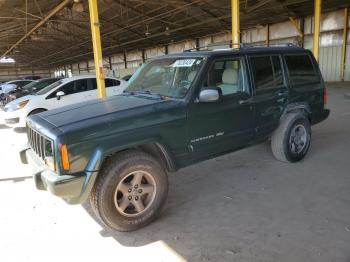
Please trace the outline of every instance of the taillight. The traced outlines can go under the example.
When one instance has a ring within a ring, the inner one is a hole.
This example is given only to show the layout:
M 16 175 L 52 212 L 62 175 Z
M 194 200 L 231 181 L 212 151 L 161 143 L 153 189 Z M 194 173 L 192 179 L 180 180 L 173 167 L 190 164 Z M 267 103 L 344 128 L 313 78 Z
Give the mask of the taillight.
M 63 144 L 64 145 L 60 144 L 59 148 L 60 150 L 62 165 L 63 169 L 67 171 L 70 169 L 70 164 L 69 160 L 68 149 L 67 145 Z
M 324 88 L 324 91 L 323 100 L 325 106 L 328 102 L 328 92 L 326 88 Z

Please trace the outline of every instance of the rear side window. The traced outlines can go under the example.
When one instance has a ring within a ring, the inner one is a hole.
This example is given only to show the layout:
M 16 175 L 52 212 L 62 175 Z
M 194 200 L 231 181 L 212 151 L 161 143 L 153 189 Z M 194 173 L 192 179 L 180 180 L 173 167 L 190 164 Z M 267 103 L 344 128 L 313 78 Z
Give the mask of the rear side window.
M 283 75 L 281 63 L 281 60 L 279 56 L 272 56 L 273 67 L 274 75 L 275 86 L 278 86 L 283 85 Z
M 283 77 L 280 59 L 279 56 L 258 56 L 256 57 L 251 57 L 250 59 L 254 81 L 255 89 L 259 90 L 262 89 L 273 88 L 278 86 L 283 85 Z
M 319 81 L 319 78 L 312 63 L 310 56 L 305 54 L 306 55 L 285 55 L 285 59 L 289 73 L 289 76 L 291 85 L 296 85 L 315 82 Z
M 109 78 L 105 79 L 105 86 L 106 88 L 115 86 L 119 86 L 120 85 L 120 81 L 114 79 L 110 79 Z
M 87 87 L 87 91 L 96 90 L 97 88 L 97 83 L 96 78 L 92 78 L 88 79 Z

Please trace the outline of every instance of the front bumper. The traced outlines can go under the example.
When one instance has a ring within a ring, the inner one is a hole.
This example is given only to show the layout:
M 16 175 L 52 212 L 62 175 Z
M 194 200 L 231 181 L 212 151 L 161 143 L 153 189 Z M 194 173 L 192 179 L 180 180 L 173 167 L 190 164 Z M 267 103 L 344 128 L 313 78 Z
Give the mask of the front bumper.
M 78 204 L 82 203 L 86 200 L 89 195 L 97 175 L 97 171 L 90 172 L 88 171 L 79 173 L 72 175 L 59 175 L 53 171 L 48 168 L 35 153 L 32 149 L 27 148 L 19 152 L 22 164 L 29 164 L 33 167 L 34 171 L 33 177 L 35 185 L 38 190 L 46 190 L 59 197 L 63 198 L 67 203 L 72 204 Z
M 26 125 L 26 120 L 25 113 L 21 110 L 18 110 L 14 111 L 4 111 L 3 116 L 5 124 L 11 127 L 25 127 Z

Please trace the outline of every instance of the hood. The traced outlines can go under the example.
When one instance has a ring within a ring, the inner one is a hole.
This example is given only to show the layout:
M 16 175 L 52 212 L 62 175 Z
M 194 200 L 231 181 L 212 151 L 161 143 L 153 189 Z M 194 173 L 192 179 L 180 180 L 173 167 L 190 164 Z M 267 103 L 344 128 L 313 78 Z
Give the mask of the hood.
M 122 119 L 130 119 L 139 115 L 146 115 L 153 112 L 160 111 L 176 105 L 183 102 L 176 100 L 163 100 L 156 98 L 127 95 L 120 95 L 102 99 L 97 99 L 73 105 L 67 106 L 44 112 L 38 115 L 37 116 L 59 129 L 63 132 L 67 132 L 78 129 L 83 129 L 91 126 L 106 125 L 110 126 Z M 32 117 L 36 120 L 36 115 Z
M 3 85 L 2 88 L 3 93 L 7 93 L 13 90 L 17 87 L 15 84 L 5 84 L 7 85 Z

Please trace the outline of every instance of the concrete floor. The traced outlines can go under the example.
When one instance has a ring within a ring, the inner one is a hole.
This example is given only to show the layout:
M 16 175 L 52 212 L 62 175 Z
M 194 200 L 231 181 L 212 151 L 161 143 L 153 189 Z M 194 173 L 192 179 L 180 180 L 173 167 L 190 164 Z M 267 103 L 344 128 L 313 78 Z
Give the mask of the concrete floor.
M 170 175 L 170 192 L 166 207 L 161 217 L 157 221 L 145 228 L 131 233 L 116 233 L 103 228 L 92 215 L 88 204 L 81 206 L 70 206 L 46 192 L 35 191 L 29 168 L 19 163 L 17 151 L 25 141 L 25 135 L 18 130 L 14 131 L 0 123 L 1 146 L 0 151 L 0 200 L 1 204 L 0 221 L 0 261 L 57 261 L 79 259 L 79 261 L 138 261 L 142 260 L 151 261 L 306 261 L 350 261 L 350 98 L 344 94 L 350 93 L 350 84 L 346 87 L 329 89 L 330 98 L 329 105 L 332 111 L 330 119 L 313 128 L 313 138 L 311 150 L 305 160 L 296 164 L 284 164 L 273 159 L 268 142 L 263 144 L 193 166 Z

